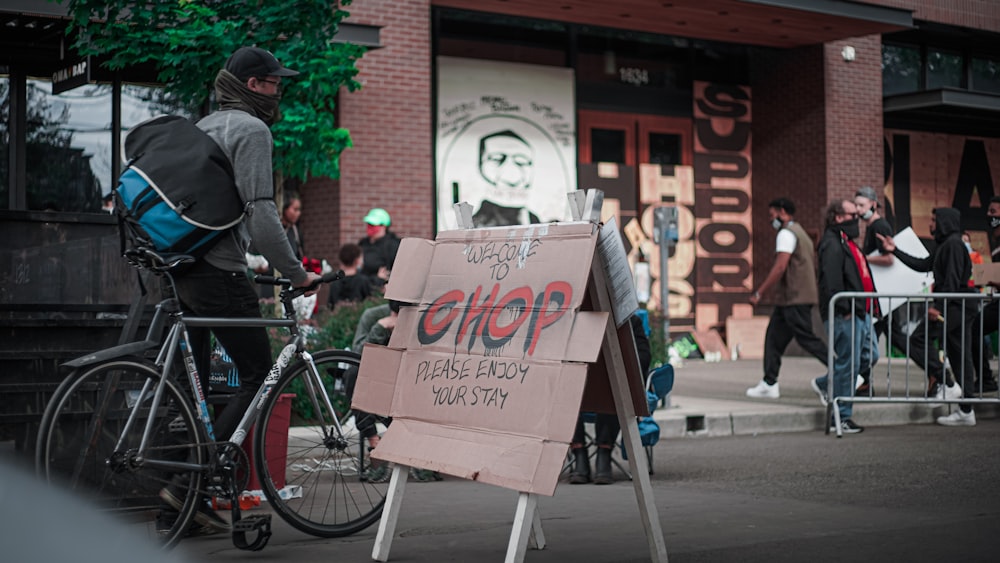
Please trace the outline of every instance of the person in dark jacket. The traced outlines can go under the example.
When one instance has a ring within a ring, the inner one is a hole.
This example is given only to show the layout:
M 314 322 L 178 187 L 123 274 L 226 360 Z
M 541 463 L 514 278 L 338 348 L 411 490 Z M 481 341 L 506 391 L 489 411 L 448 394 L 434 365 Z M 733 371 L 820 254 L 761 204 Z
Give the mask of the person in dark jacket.
M 345 302 L 359 302 L 365 300 L 373 294 L 373 287 L 374 283 L 371 277 L 361 273 L 363 259 L 361 247 L 355 244 L 348 244 L 342 246 L 338 254 L 340 268 L 344 273 L 344 277 L 331 283 L 328 298 L 328 309 L 335 309 L 338 303 Z
M 910 337 L 910 356 L 926 373 L 929 379 L 928 395 L 946 399 L 958 399 L 964 395 L 971 398 L 975 371 L 972 360 L 970 330 L 974 311 L 959 300 L 935 299 L 933 305 L 927 308 L 927 316 L 918 325 Z M 927 258 L 916 258 L 898 249 L 892 237 L 877 235 L 885 249 L 913 270 L 933 273 L 934 280 L 933 293 L 968 293 L 972 269 L 971 259 L 961 237 L 962 230 L 959 210 L 951 208 L 934 208 L 930 224 L 931 233 L 937 246 Z M 938 417 L 937 423 L 948 426 L 974 426 L 976 422 L 972 404 L 962 404 L 960 409 L 947 416 Z M 938 357 L 938 351 L 928 347 L 928 338 L 944 342 L 946 355 L 962 381 L 961 386 L 947 380 L 945 367 Z
M 826 211 L 826 227 L 817 251 L 819 275 L 818 279 L 820 314 L 827 329 L 833 323 L 833 345 L 835 357 L 832 367 L 833 393 L 835 397 L 852 396 L 855 385 L 855 376 L 861 369 L 867 369 L 878 360 L 878 349 L 872 333 L 872 315 L 877 313 L 878 301 L 874 298 L 840 299 L 836 301 L 834 315 L 830 318 L 829 306 L 835 295 L 841 292 L 875 292 L 875 287 L 867 259 L 854 241 L 859 235 L 859 220 L 855 204 L 849 200 L 838 199 L 831 202 Z M 841 433 L 858 433 L 864 430 L 852 420 L 853 402 L 838 402 Z M 810 382 L 812 387 L 825 405 L 828 395 L 829 376 L 825 375 Z M 837 429 L 831 420 L 831 432 Z
M 379 208 L 372 208 L 364 218 L 366 225 L 366 236 L 358 241 L 358 245 L 362 248 L 364 259 L 362 273 L 370 277 L 380 286 L 387 282 L 401 241 L 399 237 L 388 230 L 391 223 L 391 217 L 385 209 Z
M 620 423 L 617 414 L 597 413 L 595 417 L 595 433 L 594 442 L 597 447 L 593 483 L 598 484 L 610 484 L 614 482 L 612 472 L 611 453 L 620 430 Z M 584 415 L 580 413 L 571 445 L 571 452 L 574 457 L 574 463 L 570 478 L 570 484 L 582 484 L 591 482 L 591 473 L 584 424 Z M 633 314 L 629 319 L 635 339 L 635 344 L 642 376 L 646 378 L 651 361 L 651 347 L 641 319 L 638 315 Z

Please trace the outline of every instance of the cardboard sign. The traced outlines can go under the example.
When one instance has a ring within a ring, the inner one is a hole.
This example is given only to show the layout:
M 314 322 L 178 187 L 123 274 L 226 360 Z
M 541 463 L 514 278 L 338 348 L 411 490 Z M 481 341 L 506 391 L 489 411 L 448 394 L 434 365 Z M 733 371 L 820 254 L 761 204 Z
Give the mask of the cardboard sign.
M 608 321 L 608 312 L 581 311 L 597 240 L 597 226 L 587 222 L 441 232 L 436 241 L 405 239 L 401 244 L 386 297 L 416 305 L 403 308 L 388 347 L 365 346 L 352 406 L 361 410 L 394 418 L 373 454 L 374 458 L 424 468 L 530 493 L 553 495 L 579 411 L 587 372 L 587 363 L 597 360 Z
M 984 286 L 990 284 L 1000 284 L 1000 263 L 985 263 L 983 264 L 973 264 L 972 273 L 972 278 L 976 286 Z
M 890 266 L 869 265 L 876 290 L 885 293 L 906 294 L 929 293 L 934 280 L 932 272 L 917 272 L 909 268 L 899 260 L 894 260 Z M 896 247 L 906 253 L 917 258 L 923 258 L 929 256 L 928 252 L 911 228 L 907 227 L 893 237 Z M 907 302 L 907 299 L 897 298 L 879 297 L 879 304 L 883 316 Z

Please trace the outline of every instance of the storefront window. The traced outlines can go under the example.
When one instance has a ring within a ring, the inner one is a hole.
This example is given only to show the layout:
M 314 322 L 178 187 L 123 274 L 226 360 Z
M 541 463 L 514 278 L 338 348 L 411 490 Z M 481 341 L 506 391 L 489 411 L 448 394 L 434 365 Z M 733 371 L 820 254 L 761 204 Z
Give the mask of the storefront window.
M 938 89 L 947 87 L 954 88 L 962 88 L 963 59 L 962 54 L 934 49 L 929 49 L 927 57 L 927 89 Z
M 29 79 L 27 83 L 27 107 L 25 162 L 27 206 L 29 210 L 61 211 L 72 212 L 100 210 L 102 195 L 110 190 L 111 162 L 111 87 L 106 85 L 87 85 L 53 96 L 50 81 Z
M 684 39 L 636 32 L 582 26 L 579 35 L 577 71 L 577 81 L 583 83 L 602 83 L 642 88 L 690 90 L 690 77 L 687 72 L 688 41 Z
M 977 91 L 997 94 L 1000 93 L 1000 60 L 996 59 L 976 58 L 972 58 L 972 74 L 970 88 Z
M 75 212 L 100 212 L 103 197 L 110 193 L 116 183 L 112 162 L 112 86 L 107 84 L 90 84 L 52 96 L 50 82 L 43 80 L 27 80 L 26 188 L 28 209 Z M 179 114 L 191 116 L 189 112 L 177 108 L 160 88 L 126 84 L 122 87 L 121 106 L 123 139 L 128 130 L 138 123 L 160 114 Z
M 626 146 L 625 131 L 617 129 L 605 129 L 595 128 L 591 130 L 591 162 L 606 162 L 622 164 L 626 164 Z
M 441 10 L 439 20 L 437 54 L 457 57 L 558 66 L 566 65 L 567 30 L 565 25 L 557 22 L 457 10 Z
M 5 67 L 0 66 L 0 210 L 9 208 L 9 186 L 10 180 L 9 173 L 9 156 L 10 138 L 8 126 L 10 111 L 10 82 L 8 72 Z
M 921 72 L 921 60 L 919 47 L 911 46 L 884 44 L 882 52 L 883 94 L 887 96 L 890 95 L 915 92 L 921 90 L 920 80 Z
M 664 165 L 677 165 L 682 164 L 682 140 L 681 135 L 660 133 L 649 133 L 649 148 L 648 163 Z

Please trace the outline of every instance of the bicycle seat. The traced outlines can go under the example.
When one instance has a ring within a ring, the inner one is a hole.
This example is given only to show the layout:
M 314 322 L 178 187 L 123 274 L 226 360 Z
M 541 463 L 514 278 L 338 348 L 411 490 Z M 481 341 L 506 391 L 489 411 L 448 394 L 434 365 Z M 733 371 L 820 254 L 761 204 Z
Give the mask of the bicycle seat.
M 135 249 L 126 250 L 125 256 L 141 267 L 145 267 L 157 271 L 169 271 L 181 265 L 192 264 L 197 260 L 189 255 L 177 253 L 162 253 L 147 247 L 140 247 Z

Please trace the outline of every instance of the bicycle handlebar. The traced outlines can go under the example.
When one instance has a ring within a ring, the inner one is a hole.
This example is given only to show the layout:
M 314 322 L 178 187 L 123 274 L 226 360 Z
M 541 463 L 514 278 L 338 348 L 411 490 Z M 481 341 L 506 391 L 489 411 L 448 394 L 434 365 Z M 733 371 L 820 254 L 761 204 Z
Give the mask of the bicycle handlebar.
M 273 276 L 257 275 L 253 278 L 255 282 L 262 285 L 274 285 L 279 286 L 291 292 L 293 298 L 313 290 L 317 289 L 320 284 L 332 282 L 343 278 L 346 274 L 341 270 L 337 270 L 326 274 L 309 286 L 293 287 L 292 280 L 285 278 L 277 278 Z

